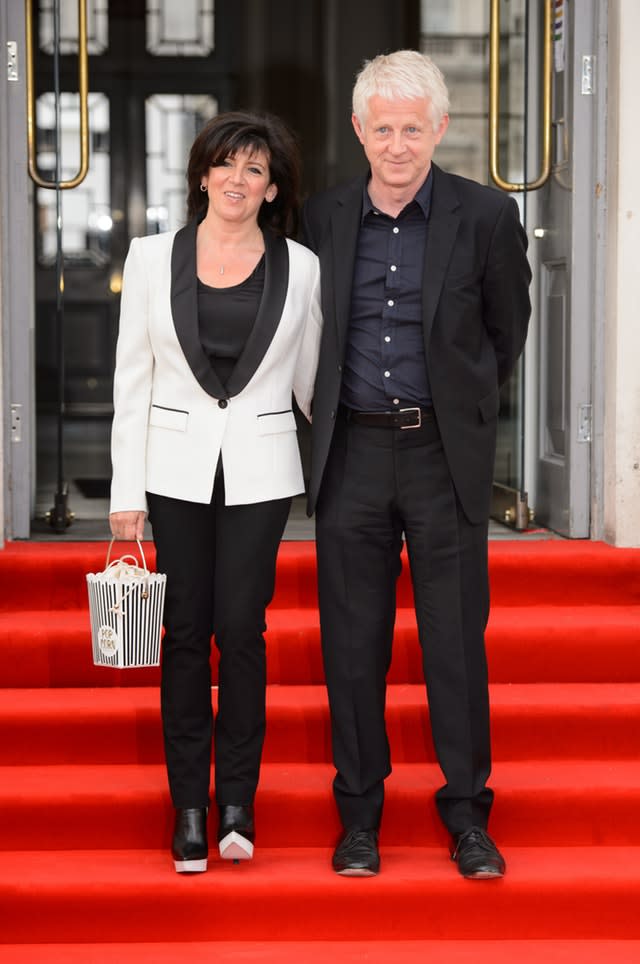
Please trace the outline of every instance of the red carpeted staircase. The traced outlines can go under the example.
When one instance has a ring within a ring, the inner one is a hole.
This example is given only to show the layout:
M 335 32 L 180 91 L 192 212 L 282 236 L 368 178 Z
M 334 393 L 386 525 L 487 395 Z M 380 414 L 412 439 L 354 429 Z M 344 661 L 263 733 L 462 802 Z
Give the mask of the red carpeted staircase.
M 211 858 L 207 875 L 176 876 L 169 853 L 172 813 L 164 776 L 156 669 L 119 671 L 92 666 L 84 573 L 102 569 L 107 547 L 100 543 L 13 543 L 0 552 L 0 961 L 13 962 L 245 961 L 496 962 L 640 961 L 640 551 L 614 549 L 594 542 L 523 541 L 491 543 L 492 613 L 487 639 L 492 685 L 495 805 L 490 828 L 509 862 L 504 881 L 464 881 L 448 858 L 447 839 L 434 812 L 433 793 L 442 779 L 433 757 L 407 571 L 402 572 L 387 717 L 394 761 L 381 837 L 382 873 L 374 879 L 340 879 L 330 870 L 330 856 L 339 830 L 331 795 L 330 734 L 320 655 L 313 544 L 289 542 L 281 546 L 276 597 L 268 615 L 268 732 L 256 811 L 257 833 L 255 861 L 237 866 Z

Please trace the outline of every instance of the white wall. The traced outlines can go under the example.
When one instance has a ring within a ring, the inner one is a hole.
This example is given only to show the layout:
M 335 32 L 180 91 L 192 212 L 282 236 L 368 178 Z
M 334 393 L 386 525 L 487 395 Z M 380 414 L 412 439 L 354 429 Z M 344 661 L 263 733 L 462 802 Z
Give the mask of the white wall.
M 6 321 L 7 293 L 6 289 L 4 240 L 5 232 L 2 228 L 6 217 L 6 188 L 7 182 L 4 176 L 4 171 L 0 169 L 0 547 L 4 545 L 5 523 L 5 481 L 7 469 L 5 460 L 8 456 L 6 447 L 8 443 L 6 436 L 7 428 L 7 399 L 5 395 L 5 385 L 3 379 L 5 363 L 3 351 L 4 347 L 3 337 Z M 0 79 L 0 144 L 5 144 L 8 136 L 7 129 L 6 90 L 7 84 L 6 73 Z M 0 49 L 4 52 L 6 48 L 6 24 L 3 10 L 0 17 Z M 7 155 L 0 146 L 0 163 L 4 164 Z M 5 60 L 2 67 L 6 71 Z
M 604 539 L 619 546 L 640 546 L 640 150 L 640 126 L 638 122 L 637 39 L 640 35 L 640 4 L 635 0 L 609 0 L 609 63 L 608 96 L 609 112 L 607 189 L 608 193 L 607 266 L 605 305 L 605 365 L 603 525 Z
M 33 452 L 35 399 L 34 384 L 34 279 L 32 199 L 26 161 L 26 108 L 24 35 L 24 4 L 12 3 L 0 3 L 0 50 L 6 52 L 7 40 L 15 40 L 18 46 L 17 80 L 8 80 L 6 65 L 0 73 L 0 311 L 1 334 L 0 355 L 2 367 L 0 439 L 1 459 L 0 482 L 4 503 L 0 508 L 0 538 L 29 538 L 34 456 Z M 10 404 L 21 405 L 21 442 L 15 443 L 10 440 Z
M 0 420 L 0 549 L 4 543 L 5 520 L 4 515 L 4 492 L 5 488 L 4 479 L 4 472 L 5 458 L 4 454 L 5 436 L 4 424 L 6 419 L 3 416 Z M 2 365 L 3 353 L 3 265 L 1 239 L 0 240 L 0 410 L 4 410 L 3 364 Z M 2 216 L 2 210 L 0 205 L 0 219 Z

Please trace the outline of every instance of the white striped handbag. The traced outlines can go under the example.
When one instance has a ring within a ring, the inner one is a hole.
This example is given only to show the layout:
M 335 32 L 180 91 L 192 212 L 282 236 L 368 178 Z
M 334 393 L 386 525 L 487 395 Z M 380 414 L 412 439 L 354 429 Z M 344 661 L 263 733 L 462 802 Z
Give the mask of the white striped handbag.
M 142 565 L 134 555 L 126 555 L 110 562 L 114 538 L 109 545 L 104 572 L 86 574 L 88 593 L 92 639 L 93 661 L 95 665 L 123 668 L 159 665 L 166 575 L 149 572 L 141 543 L 137 539 Z

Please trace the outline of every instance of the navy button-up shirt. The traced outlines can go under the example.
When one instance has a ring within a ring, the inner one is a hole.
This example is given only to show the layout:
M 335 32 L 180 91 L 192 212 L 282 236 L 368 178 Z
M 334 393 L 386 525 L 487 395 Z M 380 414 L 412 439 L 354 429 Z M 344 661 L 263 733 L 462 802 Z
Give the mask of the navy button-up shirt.
M 350 317 L 341 394 L 341 402 L 355 411 L 391 411 L 408 403 L 425 407 L 432 404 L 426 364 L 422 320 L 422 283 L 433 177 L 431 171 L 414 198 L 395 219 L 374 208 L 365 186 L 362 217 L 355 260 Z

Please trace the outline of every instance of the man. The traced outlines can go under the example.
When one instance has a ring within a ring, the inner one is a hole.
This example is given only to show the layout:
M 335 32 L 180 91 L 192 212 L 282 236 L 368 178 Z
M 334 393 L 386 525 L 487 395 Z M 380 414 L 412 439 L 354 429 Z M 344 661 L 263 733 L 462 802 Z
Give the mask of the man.
M 397 51 L 366 63 L 354 87 L 352 124 L 369 163 L 369 174 L 311 199 L 303 211 L 304 240 L 321 257 L 324 327 L 313 405 L 312 458 L 309 511 L 316 509 L 319 592 L 323 653 L 331 713 L 335 775 L 334 792 L 344 831 L 332 859 L 336 873 L 368 877 L 379 872 L 378 832 L 383 809 L 384 781 L 391 768 L 385 721 L 385 693 L 395 616 L 395 593 L 403 534 L 407 543 L 434 745 L 446 782 L 436 795 L 437 809 L 452 838 L 452 856 L 465 878 L 502 877 L 505 862 L 486 830 L 493 794 L 486 784 L 491 768 L 488 691 L 484 633 L 489 611 L 487 538 L 500 386 L 507 380 L 524 345 L 530 311 L 526 239 L 515 202 L 505 194 L 445 172 L 432 163 L 433 151 L 448 129 L 448 94 L 442 75 L 430 59 L 415 51 Z

